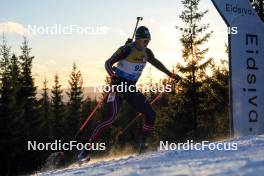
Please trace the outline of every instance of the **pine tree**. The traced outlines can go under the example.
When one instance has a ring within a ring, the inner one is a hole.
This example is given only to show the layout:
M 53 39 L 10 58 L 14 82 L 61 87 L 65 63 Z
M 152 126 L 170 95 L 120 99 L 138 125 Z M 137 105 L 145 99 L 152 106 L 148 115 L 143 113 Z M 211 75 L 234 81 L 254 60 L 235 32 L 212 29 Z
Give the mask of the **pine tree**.
M 74 62 L 73 67 L 70 77 L 70 80 L 68 81 L 70 86 L 70 90 L 67 93 L 68 97 L 69 95 L 68 110 L 68 115 L 67 120 L 68 132 L 69 138 L 73 136 L 79 128 L 80 126 L 81 113 L 81 109 L 83 97 L 83 93 L 82 86 L 83 82 L 81 73 L 77 68 L 76 64 Z
M 198 122 L 198 118 L 201 108 L 202 100 L 206 92 L 202 92 L 201 88 L 203 84 L 203 81 L 207 78 L 206 71 L 210 64 L 213 59 L 205 59 L 205 54 L 208 52 L 209 48 L 203 48 L 203 45 L 208 41 L 212 34 L 212 31 L 208 32 L 209 24 L 202 25 L 201 22 L 202 18 L 209 12 L 207 10 L 200 12 L 198 9 L 198 7 L 200 0 L 183 0 L 182 2 L 184 9 L 180 16 L 181 20 L 185 23 L 185 27 L 187 27 L 187 30 L 183 30 L 182 33 L 181 42 L 183 47 L 182 51 L 182 55 L 185 63 L 184 65 L 177 65 L 178 69 L 182 72 L 184 77 L 184 81 L 182 81 L 182 87 L 184 88 L 185 100 L 186 100 L 184 109 L 185 107 L 190 112 L 192 112 L 192 121 L 191 126 L 195 132 L 193 134 L 197 135 Z M 188 113 L 185 115 L 189 116 Z
M 37 105 L 36 96 L 36 88 L 33 81 L 31 69 L 32 69 L 32 62 L 34 58 L 34 56 L 30 56 L 30 53 L 31 49 L 28 45 L 28 42 L 25 37 L 24 40 L 20 48 L 21 48 L 22 53 L 20 57 L 19 57 L 21 64 L 21 75 L 20 77 L 21 87 L 18 98 L 18 101 L 24 104 L 23 106 L 24 110 L 24 115 L 23 117 L 27 126 L 27 132 L 26 136 L 28 137 L 32 134 L 34 134 L 35 123 L 37 119 L 36 112 L 36 103 Z
M 82 106 L 82 110 L 81 114 L 80 123 L 83 124 L 92 111 L 94 109 L 91 109 L 95 106 L 96 102 L 93 100 L 92 100 L 88 95 L 84 101 L 83 100 Z M 83 140 L 86 140 L 87 143 L 88 136 L 91 132 L 92 126 L 93 128 L 92 123 L 94 122 L 94 118 L 96 114 L 95 112 L 94 116 L 87 124 L 82 134 L 83 136 Z
M 1 167 L 5 167 L 1 171 L 1 173 L 9 174 L 17 172 L 17 167 L 13 168 L 12 165 L 19 165 L 21 160 L 17 159 L 17 157 L 22 155 L 20 148 L 21 145 L 23 145 L 23 134 L 25 130 L 24 127 L 24 122 L 22 117 L 23 115 L 23 111 L 21 107 L 17 101 L 16 102 L 17 93 L 20 89 L 19 76 L 20 73 L 18 60 L 14 53 L 10 59 L 10 46 L 9 48 L 3 34 L 3 43 L 0 48 L 1 62 L 1 82 L 0 95 L 1 93 L 0 102 L 0 119 L 1 123 L 0 130 L 0 145 L 3 149 L 1 155 L 2 159 L 6 161 Z
M 52 93 L 51 98 L 51 106 L 53 117 L 53 123 L 52 127 L 53 135 L 54 139 L 63 139 L 63 133 L 65 118 L 64 120 L 65 114 L 65 108 L 62 99 L 62 94 L 63 92 L 59 83 L 59 78 L 57 74 L 56 73 L 54 80 L 54 85 L 51 92 Z
M 11 80 L 10 78 L 11 87 L 11 91 L 10 91 L 12 95 L 14 103 L 14 105 L 9 113 L 11 114 L 10 125 L 12 127 L 10 140 L 12 144 L 12 150 L 10 158 L 12 159 L 12 164 L 15 165 L 20 165 L 22 160 L 17 158 L 23 156 L 23 154 L 21 151 L 21 147 L 24 143 L 23 139 L 23 135 L 25 132 L 25 126 L 23 116 L 24 112 L 23 108 L 19 102 L 17 101 L 18 93 L 21 87 L 19 80 L 20 74 L 20 70 L 19 65 L 18 58 L 13 54 L 10 61 L 10 72 Z M 19 172 L 14 168 L 11 170 L 14 172 Z
M 207 107 L 209 111 L 210 114 L 214 114 L 214 119 L 210 118 L 210 121 L 214 120 L 214 125 L 212 122 L 206 124 L 209 124 L 207 128 L 209 128 L 208 132 L 206 133 L 210 134 L 210 137 L 223 137 L 227 135 L 228 135 L 229 129 L 229 113 L 228 109 L 229 103 L 229 72 L 227 68 L 228 66 L 227 61 L 223 60 L 221 60 L 221 64 L 216 65 L 215 63 L 213 66 L 213 74 L 209 81 L 208 86 L 203 86 L 205 87 L 207 92 L 208 92 L 207 103 Z
M 24 39 L 20 48 L 22 53 L 19 57 L 20 61 L 21 73 L 19 78 L 21 87 L 20 87 L 17 98 L 17 102 L 22 106 L 24 112 L 23 116 L 25 131 L 23 139 L 24 145 L 20 146 L 24 153 L 27 157 L 23 156 L 22 160 L 24 168 L 30 169 L 34 168 L 42 162 L 41 156 L 42 154 L 36 151 L 28 152 L 27 147 L 27 141 L 32 141 L 37 140 L 41 141 L 44 137 L 42 136 L 45 123 L 43 118 L 40 114 L 40 106 L 36 98 L 36 87 L 35 87 L 32 75 L 32 62 L 35 57 L 30 55 L 31 49 L 28 45 L 28 40 L 24 37 Z
M 51 109 L 50 105 L 51 107 L 50 99 L 48 93 L 47 80 L 45 77 L 43 84 L 42 92 L 41 94 L 42 98 L 39 100 L 41 107 L 41 114 L 44 120 L 45 125 L 43 131 L 44 137 L 48 140 L 52 138 L 52 126 Z
M 10 71 L 10 47 L 8 47 L 4 36 L 3 34 L 2 46 L 1 44 L 0 50 L 0 54 L 1 58 L 0 62 L 1 70 L 1 79 L 0 96 L 1 94 L 0 101 L 0 136 L 1 156 L 4 161 L 5 161 L 1 167 L 1 173 L 4 172 L 2 173 L 8 174 L 11 170 L 11 161 L 9 157 L 6 153 L 11 152 L 10 150 L 12 147 L 10 139 L 11 136 L 10 131 L 11 125 L 10 121 L 12 118 L 11 110 L 13 109 L 14 103 L 15 103 L 14 98 L 11 92 Z
M 205 105 L 207 110 L 208 116 L 204 120 L 203 127 L 206 134 L 209 138 L 215 138 L 224 137 L 228 135 L 229 131 L 229 107 L 228 109 L 229 103 L 229 80 L 228 61 L 221 59 L 219 64 L 213 62 L 211 63 L 212 71 L 212 76 L 206 80 L 203 89 L 207 92 L 207 96 L 205 99 L 204 107 Z M 228 57 L 228 47 L 225 43 L 225 52 Z

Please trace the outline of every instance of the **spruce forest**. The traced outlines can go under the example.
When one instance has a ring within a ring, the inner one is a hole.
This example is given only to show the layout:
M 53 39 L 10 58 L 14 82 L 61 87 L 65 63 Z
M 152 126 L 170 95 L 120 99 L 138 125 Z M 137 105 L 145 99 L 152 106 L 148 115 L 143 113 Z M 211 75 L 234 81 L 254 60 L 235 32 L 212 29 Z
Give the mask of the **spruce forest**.
M 0 175 L 6 175 L 27 174 L 40 169 L 49 155 L 55 151 L 27 151 L 27 141 L 50 142 L 57 140 L 64 142 L 70 141 L 89 115 L 100 99 L 87 96 L 83 91 L 83 82 L 90 82 L 83 79 L 77 64 L 73 64 L 72 71 L 69 76 L 67 95 L 70 100 L 63 102 L 62 87 L 60 80 L 60 75 L 54 75 L 53 86 L 47 88 L 47 80 L 43 79 L 43 87 L 36 87 L 32 74 L 32 68 L 38 56 L 32 56 L 30 42 L 25 36 L 20 44 L 20 53 L 13 53 L 7 37 L 3 33 L 0 48 L 0 129 L 1 164 Z M 160 99 L 153 105 L 157 115 L 155 125 L 155 129 L 152 139 L 153 145 L 158 145 L 160 140 L 174 142 L 186 141 L 191 139 L 196 141 L 203 140 L 213 140 L 229 136 L 229 73 L 227 60 L 219 58 L 207 58 L 206 54 L 209 49 L 205 45 L 213 34 L 209 24 L 202 24 L 201 21 L 208 11 L 202 11 L 198 9 L 199 0 L 182 0 L 185 10 L 181 13 L 180 18 L 185 25 L 179 30 L 181 37 L 179 41 L 182 46 L 182 56 L 183 64 L 172 65 L 173 71 L 181 76 L 182 80 L 176 84 L 173 80 L 166 76 L 157 83 L 152 83 L 151 78 L 149 84 L 170 85 L 174 89 L 169 93 L 164 93 Z M 138 133 L 143 123 L 144 117 L 139 118 L 117 139 L 118 134 L 138 113 L 124 101 L 117 119 L 104 135 L 102 141 L 106 142 L 108 148 L 130 146 L 134 147 L 138 146 Z M 86 142 L 93 129 L 104 117 L 104 105 L 95 113 L 85 128 L 76 139 L 80 142 Z M 160 93 L 154 91 L 145 93 L 150 102 Z M 36 99 L 38 89 L 42 89 L 41 98 Z M 109 78 L 105 72 L 106 77 L 105 84 L 109 84 Z M 191 32 L 185 29 L 191 29 Z

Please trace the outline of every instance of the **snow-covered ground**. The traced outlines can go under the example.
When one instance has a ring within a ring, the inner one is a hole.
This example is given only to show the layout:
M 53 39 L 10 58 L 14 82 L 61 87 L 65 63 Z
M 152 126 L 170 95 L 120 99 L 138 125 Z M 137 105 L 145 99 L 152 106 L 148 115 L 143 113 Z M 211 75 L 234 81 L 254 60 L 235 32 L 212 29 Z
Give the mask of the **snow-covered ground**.
M 162 175 L 166 176 L 173 175 L 179 175 L 183 176 L 188 175 L 203 175 L 201 176 L 210 175 L 228 175 L 241 176 L 239 175 L 252 176 L 256 175 L 263 176 L 264 174 L 264 135 L 257 136 L 250 136 L 235 138 L 234 139 L 225 141 L 226 142 L 237 143 L 237 151 L 221 151 L 205 149 L 204 151 L 198 151 L 192 150 L 188 151 L 184 150 L 172 151 L 161 151 L 143 154 L 144 155 L 138 155 L 124 156 L 123 158 L 113 159 L 106 161 L 95 162 L 84 164 L 80 167 L 76 165 L 73 165 L 68 168 L 41 173 L 40 175 L 83 175 L 87 176 L 96 175 L 110 175 L 114 176 L 123 175 L 132 176 L 143 175 L 147 176 Z

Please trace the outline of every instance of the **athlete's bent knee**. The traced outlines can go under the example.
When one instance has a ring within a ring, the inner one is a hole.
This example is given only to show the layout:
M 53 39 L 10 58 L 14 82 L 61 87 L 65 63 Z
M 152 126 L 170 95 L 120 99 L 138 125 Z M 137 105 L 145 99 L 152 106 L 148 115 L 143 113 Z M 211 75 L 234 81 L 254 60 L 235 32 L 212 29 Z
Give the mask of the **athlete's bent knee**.
M 146 123 L 150 125 L 154 125 L 156 117 L 156 112 L 154 110 L 150 110 L 152 111 L 149 111 L 146 117 Z

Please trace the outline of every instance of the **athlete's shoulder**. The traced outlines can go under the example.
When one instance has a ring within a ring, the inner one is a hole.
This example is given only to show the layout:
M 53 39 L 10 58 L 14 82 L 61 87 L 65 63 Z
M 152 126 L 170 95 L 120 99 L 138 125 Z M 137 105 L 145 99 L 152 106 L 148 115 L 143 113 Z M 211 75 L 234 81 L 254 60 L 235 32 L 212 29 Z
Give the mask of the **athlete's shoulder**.
M 120 49 L 122 49 L 124 51 L 131 51 L 133 48 L 133 44 L 131 43 L 127 44 L 126 44 L 120 47 Z
M 152 54 L 152 50 L 149 48 L 145 48 L 146 53 L 147 52 L 151 52 Z
M 145 51 L 149 59 L 150 57 L 150 59 L 155 57 L 154 56 L 154 55 L 151 49 L 147 48 L 145 48 Z
M 131 51 L 131 46 L 129 44 L 125 44 L 127 45 L 124 45 L 118 48 L 118 49 L 114 54 L 115 57 L 122 57 L 123 58 L 127 56 Z
M 131 51 L 132 47 L 130 44 L 125 44 L 127 45 L 124 45 L 118 48 L 118 49 L 116 53 L 129 53 Z

